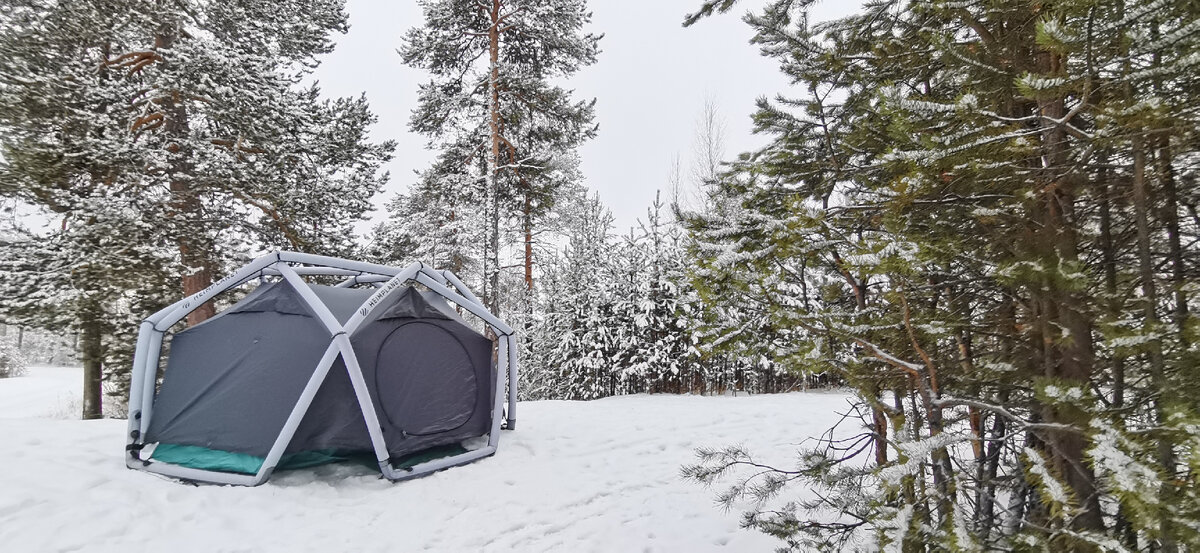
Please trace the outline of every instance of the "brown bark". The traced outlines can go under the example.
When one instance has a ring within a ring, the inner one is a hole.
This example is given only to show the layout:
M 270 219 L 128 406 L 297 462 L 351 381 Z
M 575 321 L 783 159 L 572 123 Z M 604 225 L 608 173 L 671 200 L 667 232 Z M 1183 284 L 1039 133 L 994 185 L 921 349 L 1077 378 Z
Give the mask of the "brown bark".
M 1094 366 L 1094 354 L 1091 322 L 1083 310 L 1083 302 L 1077 293 L 1062 285 L 1057 278 L 1046 278 L 1037 294 L 1041 296 L 1041 336 L 1045 353 L 1043 360 L 1045 376 L 1065 381 L 1076 388 L 1089 389 Z M 1042 224 L 1037 229 L 1037 246 L 1048 269 L 1066 264 L 1070 266 L 1078 262 L 1078 240 L 1076 232 L 1074 179 L 1068 167 L 1068 136 L 1062 125 L 1045 126 L 1041 136 L 1043 159 L 1047 162 L 1042 171 L 1037 211 Z M 1075 432 L 1054 432 L 1047 435 L 1048 454 L 1054 467 L 1071 489 L 1081 511 L 1071 523 L 1079 530 L 1101 530 L 1104 525 L 1095 483 L 1094 472 L 1085 460 L 1085 450 L 1089 444 L 1085 436 Z M 1084 423 L 1086 414 L 1076 406 L 1061 405 L 1043 408 L 1043 415 L 1048 422 L 1075 425 Z M 1064 97 L 1056 96 L 1039 99 L 1037 109 L 1042 116 L 1060 121 L 1066 114 Z M 1061 54 L 1040 52 L 1036 61 L 1041 74 L 1060 74 L 1064 69 L 1066 60 Z
M 1150 243 L 1150 223 L 1149 219 L 1151 203 L 1148 189 L 1146 147 L 1142 136 L 1135 136 L 1133 142 L 1134 177 L 1132 195 L 1137 237 L 1138 267 L 1141 284 L 1143 311 L 1146 330 L 1156 331 L 1159 321 L 1157 313 L 1157 289 L 1154 272 L 1154 265 Z M 1149 343 L 1148 356 L 1150 364 L 1150 380 L 1156 390 L 1161 394 L 1168 392 L 1165 376 L 1165 365 L 1161 340 L 1154 338 Z M 1159 438 L 1157 448 L 1158 462 L 1167 474 L 1174 474 L 1176 465 L 1172 445 L 1168 439 Z M 1162 538 L 1160 542 L 1163 551 L 1174 551 L 1176 547 L 1172 539 L 1168 514 L 1164 512 L 1160 519 Z M 1164 424 L 1166 418 L 1163 402 L 1161 397 L 1154 399 L 1154 409 L 1158 425 Z M 1164 485 L 1161 492 L 1165 501 L 1170 495 L 1170 485 Z
M 194 170 L 184 139 L 189 133 L 188 111 L 176 92 L 164 94 L 163 109 L 167 117 L 163 127 L 168 143 L 166 147 L 170 155 L 170 186 L 172 215 L 180 229 L 176 238 L 179 254 L 185 273 L 180 281 L 184 296 L 189 296 L 205 289 L 213 283 L 210 264 L 211 248 L 204 230 L 196 228 L 192 222 L 203 209 L 197 192 L 191 180 Z M 196 325 L 215 315 L 215 306 L 210 300 L 187 315 L 188 326 Z M 172 32 L 164 32 L 155 37 L 155 48 L 169 48 L 176 38 Z
M 83 400 L 82 405 L 82 419 L 102 419 L 102 373 L 104 352 L 102 342 L 102 337 L 99 325 L 93 320 L 85 322 L 82 328 L 81 349 L 84 372 Z M 91 312 L 83 315 L 90 318 L 97 317 L 99 313 Z
M 532 227 L 532 201 L 529 193 L 527 192 L 524 203 L 523 214 L 524 248 L 524 264 L 526 291 L 532 298 L 533 288 L 533 250 Z
M 500 76 L 498 63 L 501 16 L 501 0 L 493 0 L 488 13 L 490 24 L 488 31 L 490 68 L 489 75 L 490 102 L 489 109 L 491 148 L 491 157 L 489 161 L 490 180 L 488 194 L 489 227 L 490 269 L 487 277 L 489 285 L 489 308 L 494 315 L 500 316 L 499 301 L 499 197 L 499 184 L 498 179 L 501 141 L 499 92 Z
M 887 437 L 889 433 L 888 422 L 886 413 L 876 405 L 872 405 L 872 429 L 875 436 L 874 443 L 874 458 L 878 466 L 885 466 L 888 462 Z M 833 254 L 837 268 L 851 288 L 856 300 L 856 308 L 859 312 L 866 310 L 869 292 L 866 281 L 860 281 L 844 268 L 840 255 L 835 250 Z M 877 382 L 872 391 L 873 396 L 878 400 L 882 391 L 882 383 Z
M 888 464 L 887 444 L 886 440 L 888 433 L 888 425 L 886 416 L 883 410 L 873 406 L 872 409 L 872 430 L 875 435 L 874 446 L 874 458 L 877 465 L 881 467 Z M 873 392 L 878 401 L 880 392 L 878 389 Z
M 533 338 L 533 323 L 534 301 L 533 281 L 532 212 L 531 191 L 527 189 L 524 205 L 523 219 L 524 243 L 525 294 L 523 305 L 523 330 L 521 343 L 529 350 L 534 349 Z
M 450 236 L 450 270 L 456 275 L 462 274 L 465 261 L 460 254 L 459 243 L 459 232 L 455 229 Z M 449 223 L 453 226 L 457 218 L 457 212 L 452 208 L 449 213 Z
M 1163 198 L 1165 202 L 1162 212 L 1162 219 L 1166 229 L 1172 275 L 1172 288 L 1174 296 L 1174 308 L 1172 312 L 1178 338 L 1183 344 L 1187 345 L 1186 324 L 1189 314 L 1189 309 L 1185 287 L 1187 280 L 1181 237 L 1181 231 L 1179 221 L 1179 199 L 1173 167 L 1171 149 L 1168 136 L 1162 136 L 1156 158 L 1156 169 L 1162 184 Z

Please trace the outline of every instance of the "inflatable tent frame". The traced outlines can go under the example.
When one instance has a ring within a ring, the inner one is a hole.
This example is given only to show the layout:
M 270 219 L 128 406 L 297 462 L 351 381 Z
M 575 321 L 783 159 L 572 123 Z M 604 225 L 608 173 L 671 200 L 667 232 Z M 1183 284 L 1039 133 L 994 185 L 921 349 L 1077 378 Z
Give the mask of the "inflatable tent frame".
M 231 485 L 257 486 L 264 483 L 271 475 L 339 354 L 343 359 L 367 428 L 380 471 L 389 480 L 398 481 L 417 477 L 492 455 L 497 450 L 501 428 L 514 430 L 518 379 L 517 348 L 514 330 L 492 314 L 458 277 L 448 270 L 439 271 L 419 262 L 401 268 L 303 253 L 280 251 L 261 256 L 205 289 L 157 312 L 141 323 L 132 367 L 126 454 L 126 467 L 181 479 Z M 329 333 L 330 342 L 290 413 L 257 473 L 252 475 L 191 468 L 139 457 L 153 412 L 163 339 L 166 331 L 196 309 L 223 292 L 267 275 L 281 277 L 293 286 Z M 487 445 L 467 452 L 421 463 L 406 469 L 396 469 L 390 464 L 388 449 L 362 372 L 349 339 L 376 308 L 387 304 L 387 299 L 410 282 L 417 282 L 482 320 L 496 335 L 497 359 L 495 371 L 507 374 L 507 407 L 503 379 L 497 373 L 491 424 Z M 356 311 L 344 325 L 339 323 L 329 309 L 303 281 L 301 275 L 341 276 L 346 278 L 338 287 L 367 283 L 377 286 L 377 290 Z

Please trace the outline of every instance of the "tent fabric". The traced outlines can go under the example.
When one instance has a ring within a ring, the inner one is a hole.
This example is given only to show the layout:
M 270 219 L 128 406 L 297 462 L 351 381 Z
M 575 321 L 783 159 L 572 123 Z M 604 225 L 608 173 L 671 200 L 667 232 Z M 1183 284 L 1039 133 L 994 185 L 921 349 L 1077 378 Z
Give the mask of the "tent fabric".
M 150 459 L 198 469 L 245 474 L 255 474 L 261 468 L 264 458 L 250 455 L 187 445 L 161 444 L 155 448 Z M 321 450 L 296 453 L 281 457 L 277 470 L 297 469 L 350 460 L 361 459 L 364 455 L 334 450 Z M 366 454 L 367 466 L 373 465 L 372 459 Z
M 195 456 L 196 449 L 175 449 L 183 446 L 247 456 L 231 465 L 242 469 L 213 469 L 243 472 L 266 456 L 331 341 L 330 334 L 291 283 L 281 281 L 262 284 L 243 299 L 211 319 L 174 335 L 145 441 L 170 446 L 161 454 L 187 466 L 186 453 Z M 452 445 L 490 432 L 491 402 L 496 384 L 491 341 L 467 325 L 443 298 L 408 286 L 378 309 L 350 338 L 392 459 L 398 459 L 432 448 Z M 282 463 L 300 453 L 339 451 L 372 451 L 372 443 L 343 360 L 337 358 L 284 452 Z M 368 290 L 306 284 L 343 325 L 373 292 Z
M 264 458 L 243 454 L 192 446 L 169 444 L 160 444 L 151 455 L 152 460 L 198 469 L 252 475 L 257 473 L 264 462 Z M 378 469 L 371 452 L 362 452 L 331 450 L 320 450 L 291 454 L 281 458 L 277 470 L 292 470 L 339 462 L 354 462 L 370 468 Z M 396 459 L 392 465 L 397 469 L 408 469 L 421 463 L 461 454 L 469 451 L 460 444 L 455 443 L 422 450 Z
M 309 285 L 310 288 L 332 313 L 339 322 L 344 324 L 371 294 L 374 290 Z
M 441 319 L 450 320 L 449 316 L 434 306 L 414 288 L 408 288 L 401 293 L 394 305 L 388 308 L 378 319 L 416 318 Z

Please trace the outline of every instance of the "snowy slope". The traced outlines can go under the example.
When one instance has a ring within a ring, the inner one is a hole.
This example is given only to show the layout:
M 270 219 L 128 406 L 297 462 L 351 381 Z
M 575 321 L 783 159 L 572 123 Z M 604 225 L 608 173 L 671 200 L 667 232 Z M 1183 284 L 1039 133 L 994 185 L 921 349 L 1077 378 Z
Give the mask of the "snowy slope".
M 0 429 L 5 451 L 0 457 L 0 551 L 227 552 L 310 551 L 330 552 L 481 551 L 769 551 L 780 544 L 766 535 L 738 529 L 738 512 L 727 513 L 712 504 L 715 491 L 680 479 L 678 467 L 691 461 L 694 448 L 742 443 L 767 461 L 787 463 L 798 440 L 819 434 L 845 406 L 845 397 L 834 392 L 747 397 L 632 396 L 588 402 L 543 401 L 521 404 L 519 430 L 504 434 L 497 456 L 414 481 L 392 484 L 361 468 L 336 465 L 279 474 L 260 488 L 197 487 L 126 469 L 122 463 L 124 421 L 74 421 L 16 417 L 66 414 L 78 389 L 68 376 L 79 370 L 37 369 L 27 377 L 0 381 Z

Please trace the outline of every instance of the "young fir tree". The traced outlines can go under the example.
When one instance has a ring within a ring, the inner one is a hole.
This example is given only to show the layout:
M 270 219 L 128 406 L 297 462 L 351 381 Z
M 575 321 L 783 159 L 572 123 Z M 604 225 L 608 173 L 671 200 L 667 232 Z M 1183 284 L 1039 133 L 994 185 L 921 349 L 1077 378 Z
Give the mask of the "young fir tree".
M 531 360 L 535 361 L 528 381 L 527 397 L 540 398 L 592 399 L 613 395 L 616 387 L 615 372 L 619 365 L 614 362 L 621 346 L 614 322 L 616 296 L 629 292 L 621 289 L 611 261 L 615 253 L 610 235 L 612 218 L 596 196 L 588 196 L 583 190 L 562 199 L 559 207 L 572 215 L 564 230 L 565 244 L 560 253 L 548 256 L 545 264 L 539 304 L 540 322 L 533 329 Z
M 403 264 L 419 260 L 439 268 L 449 269 L 468 282 L 474 282 L 473 277 L 481 272 L 478 262 L 481 258 L 485 229 L 482 224 L 481 198 L 477 193 L 481 188 L 475 185 L 478 177 L 465 170 L 453 156 L 443 153 L 435 164 L 420 175 L 419 180 L 407 191 L 397 195 L 387 204 L 388 220 L 376 227 L 371 240 L 369 256 L 384 263 Z
M 765 55 L 778 57 L 801 97 L 760 103 L 754 122 L 773 142 L 741 160 L 715 191 L 735 211 L 691 215 L 701 294 L 718 305 L 752 304 L 782 345 L 775 358 L 798 371 L 832 370 L 858 391 L 867 433 L 845 440 L 829 439 L 804 454 L 796 470 L 768 471 L 722 497 L 730 501 L 749 494 L 764 502 L 744 522 L 782 538 L 794 549 L 884 546 L 907 551 L 952 549 L 1175 550 L 1198 541 L 1195 425 L 1197 382 L 1186 369 L 1196 361 L 1193 286 L 1198 258 L 1184 246 L 1200 234 L 1191 206 L 1196 194 L 1193 170 L 1196 90 L 1193 67 L 1200 49 L 1193 32 L 1199 12 L 1189 2 L 1100 2 L 953 4 L 897 1 L 869 2 L 860 14 L 811 25 L 808 2 L 778 2 L 747 18 Z M 711 451 L 688 473 L 705 481 L 753 461 L 745 451 Z M 817 499 L 767 506 L 787 482 L 799 479 L 813 486 Z M 700 12 L 727 9 L 734 2 L 708 2 Z M 714 321 L 733 334 L 738 321 Z M 748 348 L 759 338 L 741 335 Z

